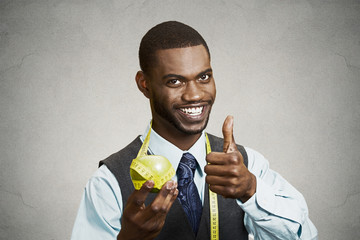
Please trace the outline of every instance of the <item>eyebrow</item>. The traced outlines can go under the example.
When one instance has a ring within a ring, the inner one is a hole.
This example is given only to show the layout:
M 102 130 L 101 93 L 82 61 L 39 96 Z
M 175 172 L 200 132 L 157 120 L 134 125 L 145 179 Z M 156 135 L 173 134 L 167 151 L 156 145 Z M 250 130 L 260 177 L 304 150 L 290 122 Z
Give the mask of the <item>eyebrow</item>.
M 181 75 L 173 74 L 168 74 L 166 75 L 165 75 L 161 78 L 163 79 L 172 78 L 185 79 L 185 77 Z M 212 72 L 212 68 L 209 68 L 205 70 L 196 75 L 196 77 L 200 77 L 202 75 L 207 73 Z

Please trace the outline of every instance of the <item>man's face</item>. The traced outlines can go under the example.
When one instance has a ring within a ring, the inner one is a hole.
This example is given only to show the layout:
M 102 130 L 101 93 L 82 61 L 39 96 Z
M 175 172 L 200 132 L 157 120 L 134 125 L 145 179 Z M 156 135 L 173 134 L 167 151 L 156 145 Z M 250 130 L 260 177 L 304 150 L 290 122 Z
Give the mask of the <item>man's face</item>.
M 161 50 L 157 51 L 157 62 L 155 67 L 151 70 L 147 85 L 149 90 L 149 96 L 153 118 L 154 129 L 159 133 L 163 133 L 174 134 L 178 133 L 191 135 L 200 133 L 206 127 L 211 109 L 215 99 L 216 93 L 215 83 L 212 74 L 208 53 L 203 45 L 199 45 L 191 47 Z

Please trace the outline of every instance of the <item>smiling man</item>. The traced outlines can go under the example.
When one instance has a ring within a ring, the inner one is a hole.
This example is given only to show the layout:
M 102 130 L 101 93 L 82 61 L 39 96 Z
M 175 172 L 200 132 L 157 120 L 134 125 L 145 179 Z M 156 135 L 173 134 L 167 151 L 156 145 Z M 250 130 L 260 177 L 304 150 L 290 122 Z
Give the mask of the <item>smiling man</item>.
M 199 137 L 206 126 L 208 121 L 212 105 L 214 102 L 216 94 L 215 82 L 212 76 L 212 70 L 210 64 L 209 54 L 203 44 L 191 47 L 166 49 L 157 51 L 156 60 L 156 66 L 149 72 L 139 71 L 136 76 L 136 81 L 140 90 L 150 101 L 153 123 L 153 129 L 161 136 L 181 149 L 186 150 L 190 148 Z
M 277 173 L 269 169 L 268 162 L 262 155 L 251 149 L 236 144 L 233 135 L 233 118 L 229 115 L 225 120 L 223 126 L 223 139 L 204 133 L 216 95 L 216 88 L 210 61 L 210 54 L 207 44 L 197 31 L 182 23 L 172 21 L 162 23 L 149 30 L 141 41 L 139 55 L 141 71 L 136 73 L 136 83 L 139 89 L 150 102 L 152 121 L 148 126 L 144 133 L 123 149 L 100 162 L 100 166 L 87 184 L 73 230 L 72 239 L 247 239 L 249 232 L 256 239 L 317 239 L 317 230 L 310 220 L 306 203 L 302 195 Z M 154 185 L 154 181 L 146 181 L 139 190 L 134 190 L 129 173 L 130 165 L 148 134 L 150 138 L 148 150 L 149 154 L 165 156 L 176 170 L 176 177 L 164 184 L 159 193 L 150 193 Z

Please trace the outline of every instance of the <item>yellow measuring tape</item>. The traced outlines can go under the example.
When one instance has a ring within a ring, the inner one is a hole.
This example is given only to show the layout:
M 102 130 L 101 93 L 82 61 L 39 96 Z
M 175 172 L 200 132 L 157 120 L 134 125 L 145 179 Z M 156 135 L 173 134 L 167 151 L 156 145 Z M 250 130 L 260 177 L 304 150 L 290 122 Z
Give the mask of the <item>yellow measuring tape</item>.
M 175 175 L 175 171 L 168 159 L 162 156 L 156 155 L 147 155 L 147 153 L 149 142 L 151 130 L 151 124 L 148 133 L 140 149 L 136 158 L 132 162 L 130 166 L 130 175 L 135 189 L 139 190 L 144 183 L 148 180 L 154 180 L 154 186 L 152 192 L 158 192 L 164 184 L 168 181 Z
M 209 187 L 209 194 L 210 214 L 210 234 L 211 240 L 218 240 L 219 238 L 219 224 L 218 207 L 217 194 L 211 191 Z M 211 148 L 207 133 L 206 136 L 206 147 L 207 153 L 208 155 L 211 151 Z
M 132 162 L 130 166 L 130 172 L 135 189 L 139 190 L 144 183 L 148 180 L 154 180 L 154 189 L 159 190 L 165 182 L 169 180 L 175 175 L 175 171 L 170 162 L 165 157 L 156 155 L 147 155 L 147 152 L 150 138 L 151 128 L 151 123 L 150 128 L 146 137 L 140 149 L 136 158 Z M 209 188 L 210 221 L 210 234 L 211 240 L 219 240 L 219 228 L 218 207 L 217 194 L 213 192 Z M 166 171 L 159 174 L 152 166 L 157 164 L 166 165 L 170 165 Z M 209 139 L 207 134 L 205 132 L 206 142 L 206 151 L 208 155 L 211 151 L 211 148 Z M 133 179 L 134 171 L 139 175 L 136 177 L 140 179 Z M 143 162 L 148 164 L 144 165 Z

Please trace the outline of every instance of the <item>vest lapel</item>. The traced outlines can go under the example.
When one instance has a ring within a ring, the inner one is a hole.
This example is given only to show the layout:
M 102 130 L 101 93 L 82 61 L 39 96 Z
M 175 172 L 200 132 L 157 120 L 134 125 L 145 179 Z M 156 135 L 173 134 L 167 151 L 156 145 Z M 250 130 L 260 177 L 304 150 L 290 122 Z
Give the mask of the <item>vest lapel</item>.
M 200 222 L 198 233 L 196 237 L 197 240 L 208 239 L 210 239 L 210 218 L 209 199 L 209 195 L 208 184 L 205 184 L 204 202 L 203 207 L 202 216 Z

